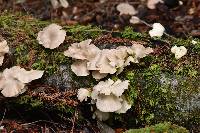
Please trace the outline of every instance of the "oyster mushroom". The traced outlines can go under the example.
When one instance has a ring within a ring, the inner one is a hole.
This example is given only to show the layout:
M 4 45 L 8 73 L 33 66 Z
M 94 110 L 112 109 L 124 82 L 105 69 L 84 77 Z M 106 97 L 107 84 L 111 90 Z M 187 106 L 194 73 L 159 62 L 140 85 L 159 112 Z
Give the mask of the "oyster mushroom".
M 125 64 L 128 65 L 129 65 L 130 62 L 139 63 L 138 59 L 142 58 L 153 52 L 153 49 L 149 47 L 145 48 L 144 46 L 139 44 L 137 44 L 133 45 L 130 49 L 127 50 L 128 54 L 134 56 L 134 58 L 132 58 L 129 56 L 126 61 Z
M 128 109 L 129 110 L 131 108 L 131 104 L 129 104 L 127 100 L 123 97 L 122 96 L 123 102 L 122 101 L 122 106 L 118 111 L 117 109 L 116 113 L 126 113 Z
M 137 14 L 137 12 L 133 6 L 127 3 L 119 3 L 121 4 L 117 5 L 116 9 L 117 7 L 117 9 L 120 13 L 120 15 L 124 14 L 129 15 L 133 15 Z
M 121 99 L 113 95 L 100 95 L 97 100 L 96 105 L 97 109 L 98 109 L 103 112 L 114 112 L 118 110 L 122 107 L 121 100 Z
M 157 4 L 160 2 L 161 3 L 163 3 L 163 0 L 148 0 L 147 3 L 147 7 L 150 9 L 155 9 Z
M 165 28 L 159 23 L 154 23 L 153 25 L 153 29 L 149 31 L 149 35 L 152 37 L 156 37 L 154 36 L 159 37 L 160 37 L 164 34 Z
M 62 7 L 66 8 L 70 5 L 69 4 L 67 0 L 58 0 L 60 1 L 56 0 L 50 0 L 51 3 L 54 9 L 56 9 L 62 6 Z
M 19 66 L 15 66 L 9 69 L 5 69 L 0 75 L 0 90 L 2 90 L 1 93 L 6 97 L 13 97 L 17 96 L 22 93 L 25 92 L 26 88 L 25 85 L 33 80 L 37 79 L 42 77 L 44 71 L 34 70 L 27 71 L 24 69 L 19 67 Z
M 46 48 L 53 49 L 57 48 L 60 44 L 64 42 L 66 34 L 66 33 L 63 29 L 62 31 L 62 27 L 56 24 L 50 24 L 50 25 L 46 27 L 41 31 L 38 34 L 37 39 L 39 43 L 40 44 L 41 44 Z
M 90 95 L 90 91 L 89 90 L 84 88 L 80 88 L 78 91 L 78 95 L 77 96 L 79 101 L 81 102 L 85 100 L 86 101 L 87 101 L 87 97 L 91 96 Z
M 171 48 L 171 52 L 175 54 L 175 58 L 178 59 L 179 59 L 183 56 L 187 54 L 187 50 L 184 46 L 176 47 L 178 46 L 174 46 Z
M 87 68 L 87 61 L 83 60 L 84 61 L 80 60 L 78 60 L 74 62 L 71 66 L 72 71 L 78 76 L 88 76 L 90 74 L 88 69 Z
M 5 54 L 9 52 L 9 48 L 7 44 L 7 41 L 5 40 L 1 42 L 0 43 L 0 67 L 3 63 L 4 57 Z

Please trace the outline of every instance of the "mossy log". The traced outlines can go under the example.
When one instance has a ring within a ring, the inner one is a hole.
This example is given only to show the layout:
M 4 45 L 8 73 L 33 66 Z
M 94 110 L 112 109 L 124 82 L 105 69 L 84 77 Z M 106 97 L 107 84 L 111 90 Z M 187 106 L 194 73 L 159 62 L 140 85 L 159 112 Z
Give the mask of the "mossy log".
M 20 13 L 14 15 L 6 12 L 1 14 L 0 19 L 0 32 L 3 39 L 6 39 L 10 48 L 10 53 L 6 57 L 3 65 L 0 69 L 2 71 L 6 68 L 16 65 L 18 65 L 26 69 L 32 69 L 45 70 L 45 74 L 42 79 L 35 81 L 28 85 L 29 90 L 25 93 L 16 98 L 9 99 L 3 98 L 1 103 L 9 107 L 13 105 L 25 105 L 29 107 L 29 109 L 47 106 L 49 107 L 44 109 L 52 109 L 51 107 L 54 106 L 54 110 L 59 110 L 72 114 L 79 104 L 76 99 L 76 90 L 80 87 L 91 87 L 98 83 L 91 76 L 85 77 L 78 77 L 71 71 L 70 66 L 73 60 L 64 56 L 62 52 L 66 50 L 71 43 L 81 41 L 87 39 L 93 39 L 93 43 L 100 48 L 110 48 L 122 45 L 130 45 L 133 43 L 139 43 L 154 48 L 154 53 L 140 60 L 140 63 L 136 64 L 132 64 L 128 67 L 119 75 L 109 75 L 107 78 L 117 79 L 118 78 L 123 80 L 128 79 L 130 82 L 130 86 L 126 94 L 129 100 L 133 105 L 131 109 L 127 113 L 122 115 L 114 114 L 112 118 L 108 122 L 112 127 L 116 127 L 115 122 L 119 126 L 127 128 L 139 127 L 153 124 L 161 122 L 168 121 L 185 127 L 191 131 L 200 131 L 200 64 L 200 40 L 195 38 L 189 37 L 186 39 L 175 38 L 170 36 L 165 36 L 161 38 L 151 38 L 146 34 L 137 33 L 130 27 L 125 28 L 123 31 L 115 31 L 113 32 L 102 29 L 98 27 L 78 25 L 72 26 L 63 26 L 63 29 L 67 31 L 67 36 L 63 44 L 54 50 L 45 49 L 42 45 L 38 44 L 37 37 L 37 33 L 46 26 L 52 22 L 41 21 Z M 180 46 L 185 46 L 188 50 L 187 55 L 178 60 L 173 57 L 175 56 L 171 53 L 170 48 L 175 45 Z M 192 40 L 195 40 L 197 43 L 193 45 Z M 84 102 L 80 105 L 83 106 Z

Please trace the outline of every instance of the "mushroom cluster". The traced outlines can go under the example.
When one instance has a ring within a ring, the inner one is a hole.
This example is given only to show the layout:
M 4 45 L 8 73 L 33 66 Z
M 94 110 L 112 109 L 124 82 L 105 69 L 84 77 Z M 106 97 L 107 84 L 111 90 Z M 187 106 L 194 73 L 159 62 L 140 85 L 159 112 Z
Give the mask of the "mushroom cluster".
M 88 39 L 79 43 L 73 43 L 64 53 L 65 56 L 71 57 L 76 60 L 75 61 L 71 66 L 72 71 L 78 76 L 86 76 L 90 74 L 90 71 L 92 71 L 92 76 L 97 80 L 101 79 L 107 76 L 107 74 L 113 74 L 117 72 L 118 73 L 122 72 L 124 67 L 131 64 L 129 62 L 138 63 L 138 59 L 142 58 L 154 51 L 151 49 L 153 48 L 146 48 L 143 46 L 139 44 L 134 44 L 132 47 L 120 46 L 115 49 L 105 49 L 101 50 L 93 44 L 91 44 L 92 39 Z
M 2 90 L 1 93 L 6 97 L 15 97 L 22 93 L 26 91 L 26 84 L 32 81 L 33 80 L 37 79 L 42 77 L 44 71 L 34 70 L 27 71 L 23 68 L 20 68 L 19 66 L 15 66 L 9 69 L 8 68 L 6 69 L 1 73 L 0 74 L 0 90 Z
M 93 105 L 94 104 L 96 104 L 97 111 L 96 109 L 95 114 L 94 112 L 95 116 L 101 120 L 107 120 L 109 117 L 109 112 L 124 113 L 126 113 L 127 110 L 131 108 L 131 103 L 130 105 L 123 94 L 125 90 L 127 90 L 129 85 L 129 81 L 128 80 L 122 81 L 118 79 L 117 81 L 114 81 L 110 79 L 106 80 L 108 81 L 102 81 L 98 83 L 98 84 L 94 86 L 91 92 L 87 89 L 84 90 L 84 88 L 79 89 L 79 92 L 78 99 L 81 101 L 87 97 L 91 97 Z M 87 94 L 84 92 L 89 92 L 92 94 L 87 93 Z M 105 116 L 105 117 L 102 115 L 103 113 Z
M 0 43 L 0 67 L 3 63 L 4 57 L 5 54 L 9 52 L 9 48 L 7 44 L 7 41 L 5 40 L 1 42 Z

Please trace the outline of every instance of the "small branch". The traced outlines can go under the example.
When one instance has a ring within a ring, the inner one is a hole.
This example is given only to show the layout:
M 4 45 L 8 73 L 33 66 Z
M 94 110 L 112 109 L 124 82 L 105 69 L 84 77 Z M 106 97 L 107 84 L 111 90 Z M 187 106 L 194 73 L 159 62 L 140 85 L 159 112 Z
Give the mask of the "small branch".
M 0 125 L 1 126 L 5 117 L 6 113 L 6 108 L 5 108 L 3 116 L 1 120 Z

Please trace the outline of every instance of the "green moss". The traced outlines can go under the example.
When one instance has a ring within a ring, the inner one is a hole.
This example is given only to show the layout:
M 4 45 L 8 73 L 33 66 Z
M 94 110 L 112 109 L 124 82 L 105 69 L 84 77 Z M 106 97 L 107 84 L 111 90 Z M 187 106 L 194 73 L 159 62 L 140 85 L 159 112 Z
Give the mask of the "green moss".
M 137 32 L 134 32 L 132 27 L 127 27 L 124 29 L 125 30 L 121 32 L 121 37 L 124 38 L 137 40 L 141 39 L 145 37 L 145 35 Z
M 31 110 L 38 108 L 40 108 L 44 106 L 44 103 L 39 99 L 32 98 L 31 96 L 25 95 L 26 96 L 21 96 L 16 99 L 13 101 L 12 100 L 10 101 L 12 105 L 15 104 L 19 106 L 20 104 L 20 106 L 24 106 L 26 109 Z
M 65 26 L 62 28 L 66 29 L 68 37 L 72 37 L 72 38 L 76 40 L 74 41 L 82 41 L 88 39 L 94 39 L 101 35 L 102 35 L 102 31 L 104 31 L 99 28 L 100 27 L 96 27 L 89 25 L 85 26 L 81 25 L 76 25 L 72 26 Z
M 157 124 L 154 126 L 152 126 L 144 128 L 138 129 L 132 129 L 125 132 L 126 133 L 188 133 L 190 132 L 186 129 L 182 127 L 176 125 L 172 125 L 171 123 L 164 122 L 166 123 L 161 123 Z

